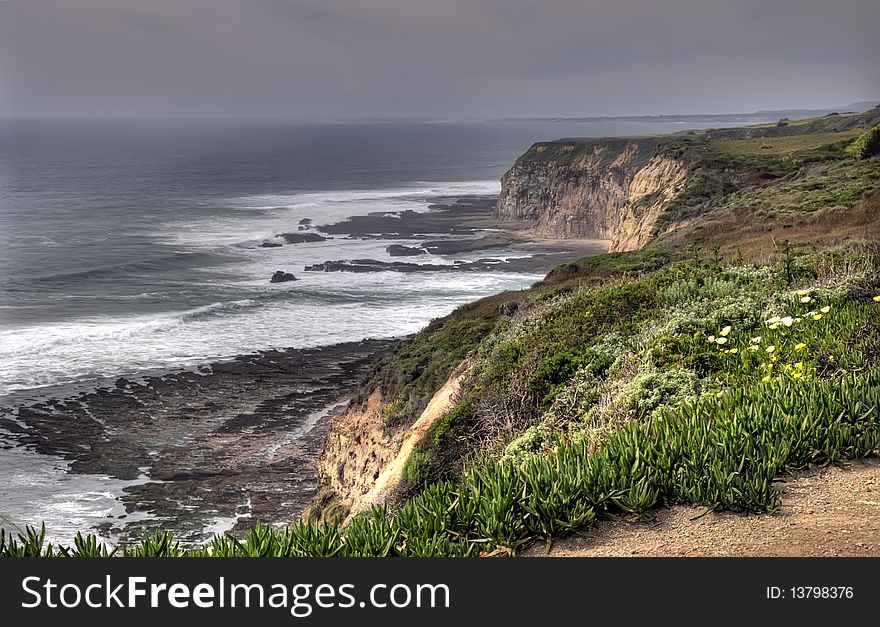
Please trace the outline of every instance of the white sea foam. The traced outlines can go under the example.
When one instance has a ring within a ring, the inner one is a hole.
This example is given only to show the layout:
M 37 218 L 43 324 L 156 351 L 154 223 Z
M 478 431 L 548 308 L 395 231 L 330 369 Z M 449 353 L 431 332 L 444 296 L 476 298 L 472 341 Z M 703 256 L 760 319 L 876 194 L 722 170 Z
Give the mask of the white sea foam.
M 201 363 L 262 349 L 317 346 L 372 337 L 392 337 L 415 332 L 431 320 L 470 300 L 498 291 L 524 287 L 541 277 L 500 272 L 395 273 L 306 273 L 302 268 L 330 260 L 367 258 L 392 261 L 385 248 L 390 244 L 418 245 L 417 240 L 366 240 L 338 237 L 319 242 L 283 246 L 279 248 L 241 247 L 242 243 L 264 241 L 291 229 L 301 218 L 310 218 L 315 225 L 373 212 L 426 211 L 432 198 L 497 193 L 498 181 L 415 184 L 391 189 L 314 192 L 286 195 L 259 195 L 229 199 L 226 208 L 263 209 L 262 218 L 247 210 L 240 218 L 226 209 L 221 217 L 186 223 L 171 222 L 160 227 L 160 237 L 192 251 L 234 250 L 234 264 L 225 266 L 219 279 L 206 268 L 204 281 L 225 298 L 200 307 L 151 315 L 102 316 L 0 330 L 0 394 L 61 384 L 91 381 Z M 472 260 L 486 254 L 425 255 L 409 263 L 453 265 L 456 260 Z M 278 269 L 294 273 L 299 281 L 272 285 L 267 279 Z M 520 254 L 498 249 L 492 256 L 511 258 Z M 137 293 L 134 298 L 162 296 L 159 291 Z
M 500 190 L 500 181 L 433 182 L 386 189 L 307 192 L 288 194 L 263 194 L 232 198 L 220 203 L 227 209 L 249 210 L 241 217 L 226 215 L 207 220 L 173 222 L 164 226 L 163 239 L 171 243 L 196 248 L 237 245 L 250 245 L 275 238 L 278 233 L 294 230 L 298 220 L 309 218 L 313 227 L 340 222 L 350 217 L 367 215 L 372 213 L 395 214 L 404 211 L 426 212 L 433 198 L 497 194 Z M 253 209 L 262 213 L 254 216 Z
M 47 542 L 70 544 L 70 540 L 77 532 L 87 530 L 99 521 L 117 522 L 119 516 L 126 514 L 125 508 L 118 498 L 126 487 L 148 482 L 145 476 L 129 482 L 98 475 L 69 473 L 70 463 L 56 456 L 38 454 L 23 448 L 4 449 L 0 458 L 0 477 L 3 477 L 2 494 L 3 510 L 0 514 L 0 528 L 14 535 L 23 532 L 27 525 L 36 526 L 45 523 Z M 128 513 L 125 519 L 126 523 L 151 518 L 147 513 Z
M 538 279 L 539 275 L 507 273 L 410 273 L 384 272 L 365 274 L 341 273 L 299 273 L 300 281 L 274 285 L 265 278 L 269 269 L 264 266 L 258 288 L 263 289 L 266 298 L 238 300 L 151 318 L 141 316 L 121 319 L 83 320 L 2 331 L 0 335 L 0 395 L 14 391 L 86 380 L 137 374 L 141 371 L 195 365 L 210 360 L 269 348 L 310 347 L 363 339 L 399 336 L 416 332 L 432 319 L 485 294 L 525 287 Z

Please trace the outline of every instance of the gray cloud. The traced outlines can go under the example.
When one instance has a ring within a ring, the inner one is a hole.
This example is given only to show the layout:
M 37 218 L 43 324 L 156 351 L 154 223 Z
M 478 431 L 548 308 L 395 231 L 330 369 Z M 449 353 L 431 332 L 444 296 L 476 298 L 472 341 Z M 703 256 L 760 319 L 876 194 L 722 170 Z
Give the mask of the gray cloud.
M 0 115 L 262 115 L 319 118 L 358 116 L 419 116 L 476 117 L 742 111 L 760 108 L 820 107 L 879 97 L 880 91 L 880 44 L 873 29 L 880 19 L 880 5 L 874 0 L 620 0 L 605 2 L 565 0 L 196 0 L 11 0 L 0 3 Z

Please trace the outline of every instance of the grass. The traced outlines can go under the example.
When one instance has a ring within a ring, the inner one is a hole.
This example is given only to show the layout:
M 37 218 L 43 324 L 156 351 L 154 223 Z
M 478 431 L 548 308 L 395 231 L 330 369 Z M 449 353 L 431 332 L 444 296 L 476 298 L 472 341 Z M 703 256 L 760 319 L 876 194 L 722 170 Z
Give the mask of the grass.
M 425 329 L 408 341 L 400 344 L 374 366 L 354 401 L 361 404 L 376 387 L 382 390 L 385 427 L 394 428 L 410 425 L 424 409 L 437 389 L 441 387 L 451 372 L 495 327 L 499 320 L 516 310 L 522 295 L 516 292 L 507 292 L 462 306 L 446 317 L 432 321 Z
M 880 301 L 876 266 L 866 261 L 861 275 L 849 265 L 842 275 L 822 276 L 823 259 L 835 262 L 853 251 L 827 251 L 798 270 L 800 289 L 786 286 L 777 267 L 723 267 L 694 261 L 673 263 L 641 276 L 615 279 L 602 286 L 576 285 L 570 292 L 542 291 L 519 299 L 523 308 L 485 337 L 477 355 L 477 371 L 457 408 L 436 423 L 406 470 L 423 488 L 391 511 L 377 506 L 342 527 L 336 519 L 296 521 L 282 530 L 258 524 L 242 538 L 219 536 L 203 546 L 183 548 L 170 533 L 161 532 L 132 545 L 110 548 L 93 535 L 78 535 L 70 546 L 47 545 L 43 532 L 30 528 L 18 538 L 0 534 L 0 556 L 466 556 L 512 554 L 533 541 L 545 541 L 586 527 L 607 514 L 643 516 L 658 505 L 683 502 L 739 512 L 772 512 L 780 505 L 774 480 L 792 469 L 875 455 L 880 451 Z M 518 380 L 535 394 L 523 410 L 529 418 L 513 436 L 481 449 L 449 449 L 449 441 L 468 442 L 489 397 L 497 410 L 503 394 L 519 395 Z M 457 471 L 438 479 L 435 467 L 454 463 Z
M 790 215 L 812 213 L 829 207 L 854 205 L 880 186 L 880 159 L 869 159 L 862 161 L 845 160 L 811 164 L 797 172 L 764 185 L 750 187 L 732 194 L 725 201 L 723 206 L 770 207 L 776 215 Z
M 787 155 L 793 153 L 815 149 L 842 142 L 849 142 L 861 134 L 857 128 L 843 131 L 772 137 L 766 137 L 743 139 L 734 139 L 712 140 L 709 145 L 711 150 L 734 156 L 753 155 Z
M 464 556 L 513 554 L 532 541 L 545 541 L 584 528 L 609 513 L 643 517 L 658 505 L 682 502 L 741 512 L 772 512 L 780 505 L 774 482 L 791 469 L 880 454 L 880 248 L 853 244 L 819 250 L 775 242 L 773 258 L 727 265 L 717 251 L 708 263 L 696 247 L 674 254 L 656 248 L 592 257 L 560 265 L 529 290 L 504 293 L 463 306 L 400 345 L 374 368 L 355 402 L 381 388 L 384 427 L 395 431 L 411 424 L 457 365 L 467 358 L 474 363 L 455 408 L 433 424 L 406 464 L 407 499 L 360 514 L 342 528 L 343 511 L 329 493 L 321 495 L 326 504 L 280 530 L 258 524 L 242 538 L 219 536 L 203 546 L 183 548 L 169 532 L 157 533 L 136 544 L 111 549 L 93 535 L 77 535 L 70 546 L 47 545 L 43 531 L 29 528 L 17 538 L 0 533 L 0 556 Z M 725 240 L 750 228 L 755 240 L 772 220 L 808 215 L 810 228 L 866 230 L 876 219 L 877 194 L 847 212 L 834 208 L 854 204 L 878 186 L 880 162 L 875 156 L 858 160 L 844 151 L 857 133 L 841 115 L 800 124 L 817 133 L 806 138 L 787 127 L 770 126 L 757 145 L 733 131 L 722 136 L 699 132 L 664 139 L 662 149 L 690 163 L 690 182 L 668 210 L 666 219 L 728 215 L 737 219 L 715 225 Z M 541 159 L 579 159 L 592 152 L 592 142 L 553 142 L 540 153 Z M 610 159 L 624 148 L 617 144 L 596 158 Z
M 728 394 L 643 423 L 633 423 L 615 432 L 604 445 L 592 452 L 584 443 L 560 442 L 552 455 L 535 457 L 523 465 L 488 460 L 458 482 L 436 482 L 393 515 L 378 507 L 360 516 L 343 530 L 338 525 L 297 522 L 281 531 L 258 524 L 241 540 L 221 535 L 205 546 L 184 551 L 168 533 L 159 533 L 119 553 L 126 556 L 279 556 L 472 556 L 482 554 L 510 554 L 534 539 L 548 539 L 589 525 L 601 512 L 642 515 L 661 502 L 695 502 L 714 509 L 754 512 L 775 511 L 779 502 L 773 482 L 780 473 L 812 463 L 827 463 L 874 454 L 880 446 L 880 371 L 836 381 L 783 382 L 732 391 Z M 105 557 L 114 553 L 91 536 L 78 536 L 73 548 L 45 545 L 43 533 L 29 529 L 26 535 L 15 540 L 0 534 L 0 556 Z

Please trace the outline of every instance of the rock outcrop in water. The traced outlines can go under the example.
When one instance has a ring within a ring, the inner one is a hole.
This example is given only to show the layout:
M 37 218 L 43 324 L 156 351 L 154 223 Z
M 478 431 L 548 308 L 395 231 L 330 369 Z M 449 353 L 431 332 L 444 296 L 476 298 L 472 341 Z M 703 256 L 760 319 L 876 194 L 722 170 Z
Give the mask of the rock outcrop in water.
M 418 256 L 428 254 L 424 249 L 420 248 L 394 244 L 386 247 L 386 250 L 390 256 L 394 257 L 407 256 Z
M 659 138 L 568 140 L 535 143 L 502 178 L 502 189 L 496 208 L 496 216 L 506 220 L 535 220 L 534 234 L 548 238 L 596 238 L 610 240 L 610 251 L 622 251 L 640 248 L 652 237 L 658 219 L 668 204 L 683 187 L 689 171 L 684 163 L 658 150 Z
M 292 274 L 279 270 L 274 273 L 270 279 L 270 283 L 280 283 L 294 281 L 299 280 Z
M 309 233 L 286 233 L 288 232 L 279 234 L 288 244 L 292 244 L 316 242 L 326 241 L 328 238 L 315 233 L 307 232 Z

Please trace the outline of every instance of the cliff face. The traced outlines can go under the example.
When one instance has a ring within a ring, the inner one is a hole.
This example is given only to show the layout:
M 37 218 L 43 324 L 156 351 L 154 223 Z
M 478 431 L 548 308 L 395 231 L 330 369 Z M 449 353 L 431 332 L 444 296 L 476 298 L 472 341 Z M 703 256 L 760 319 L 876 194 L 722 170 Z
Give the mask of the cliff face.
M 550 238 L 594 238 L 610 240 L 610 251 L 624 251 L 640 248 L 651 238 L 657 220 L 667 205 L 683 187 L 688 171 L 683 162 L 657 151 L 658 140 L 651 138 L 544 142 L 533 145 L 502 178 L 502 189 L 496 209 L 496 216 L 508 220 L 535 220 L 535 235 Z
M 470 364 L 465 361 L 450 376 L 448 381 L 436 393 L 416 421 L 410 426 L 392 432 L 384 428 L 382 393 L 377 387 L 364 405 L 351 407 L 333 420 L 318 462 L 318 470 L 321 481 L 330 487 L 343 505 L 349 508 L 352 515 L 383 502 L 392 494 L 402 478 L 403 469 L 414 448 L 435 421 L 445 415 L 455 404 L 462 380 Z

